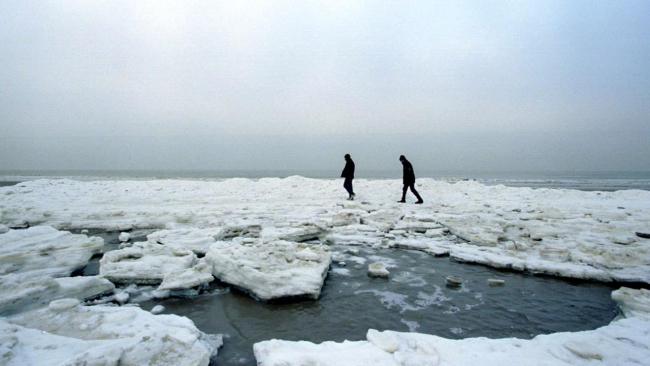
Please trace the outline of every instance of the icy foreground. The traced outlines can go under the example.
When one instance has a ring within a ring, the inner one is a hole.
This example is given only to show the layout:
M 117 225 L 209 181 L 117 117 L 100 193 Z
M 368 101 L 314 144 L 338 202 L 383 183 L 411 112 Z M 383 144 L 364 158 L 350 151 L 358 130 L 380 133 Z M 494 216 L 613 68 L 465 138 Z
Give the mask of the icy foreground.
M 269 300 L 282 297 L 303 296 L 318 299 L 331 262 L 331 255 L 328 247 L 321 245 L 310 245 L 273 239 L 269 240 L 239 238 L 229 242 L 224 241 L 213 244 L 205 258 L 207 263 L 212 266 L 212 273 L 221 280 L 244 289 L 262 300 Z
M 221 336 L 209 336 L 199 331 L 189 319 L 172 315 L 154 315 L 138 308 L 131 307 L 81 306 L 76 299 L 62 299 L 50 303 L 49 307 L 0 320 L 0 358 L 4 365 L 141 365 L 171 365 L 206 366 L 222 344 Z
M 122 231 L 137 228 L 156 228 L 173 230 L 152 235 L 150 241 L 184 248 L 200 254 L 224 235 L 225 239 L 240 236 L 299 241 L 317 237 L 338 244 L 410 248 L 436 255 L 449 255 L 457 260 L 484 264 L 489 266 L 568 277 L 606 281 L 650 282 L 650 240 L 637 237 L 635 231 L 646 232 L 650 226 L 650 191 L 593 192 L 485 186 L 475 182 L 446 183 L 428 179 L 418 179 L 418 188 L 426 202 L 421 206 L 394 203 L 400 195 L 401 182 L 396 180 L 354 181 L 358 192 L 357 201 L 347 203 L 340 181 L 291 177 L 285 179 L 267 178 L 256 182 L 245 179 L 231 179 L 219 182 L 183 181 L 116 181 L 82 182 L 67 180 L 38 180 L 0 189 L 0 224 L 7 225 L 23 220 L 29 223 L 44 223 L 60 229 L 97 228 Z
M 471 338 L 460 340 L 452 340 L 424 334 L 369 330 L 366 341 L 335 343 L 327 342 L 320 344 L 274 340 L 261 342 L 254 345 L 255 356 L 259 366 L 297 366 L 301 365 L 342 366 L 370 365 L 401 366 L 472 365 L 476 364 L 501 366 L 544 365 L 638 365 L 647 364 L 650 354 L 648 339 L 650 332 L 650 291 L 622 288 L 612 293 L 612 298 L 619 304 L 622 316 L 608 325 L 592 331 L 541 335 L 527 341 L 514 338 L 501 339 Z

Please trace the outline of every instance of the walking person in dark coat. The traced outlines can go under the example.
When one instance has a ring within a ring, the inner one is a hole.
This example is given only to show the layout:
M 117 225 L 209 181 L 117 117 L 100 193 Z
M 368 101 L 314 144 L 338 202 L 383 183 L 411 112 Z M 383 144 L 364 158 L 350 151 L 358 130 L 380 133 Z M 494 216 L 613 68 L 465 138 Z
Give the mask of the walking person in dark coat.
M 344 187 L 349 194 L 349 198 L 346 200 L 354 200 L 355 196 L 352 185 L 352 181 L 354 178 L 355 165 L 349 154 L 346 154 L 344 157 L 346 164 L 342 172 L 341 177 L 344 178 Z
M 408 188 L 410 188 L 411 192 L 415 195 L 418 200 L 414 204 L 422 204 L 423 200 L 422 199 L 414 187 L 415 183 L 415 176 L 413 168 L 410 162 L 402 155 L 398 158 L 403 165 L 403 190 L 402 199 L 398 203 L 406 203 L 405 198 Z

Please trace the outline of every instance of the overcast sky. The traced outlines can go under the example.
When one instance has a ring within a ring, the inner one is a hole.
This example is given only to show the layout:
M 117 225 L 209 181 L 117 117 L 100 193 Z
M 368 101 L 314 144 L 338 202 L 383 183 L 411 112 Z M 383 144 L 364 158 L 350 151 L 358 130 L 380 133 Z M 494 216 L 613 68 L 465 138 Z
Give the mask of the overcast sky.
M 420 169 L 502 170 L 650 170 L 650 1 L 337 1 L 264 1 L 3 1 L 0 13 L 0 169 L 330 169 L 342 166 L 342 154 L 351 153 L 357 164 L 372 169 L 399 168 L 398 155 L 405 154 Z

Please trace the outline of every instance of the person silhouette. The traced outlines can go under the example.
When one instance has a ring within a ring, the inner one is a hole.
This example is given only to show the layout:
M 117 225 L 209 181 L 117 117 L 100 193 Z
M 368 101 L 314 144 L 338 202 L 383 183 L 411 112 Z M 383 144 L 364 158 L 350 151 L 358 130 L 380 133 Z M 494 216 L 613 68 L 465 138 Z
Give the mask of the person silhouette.
M 403 191 L 401 200 L 397 203 L 406 203 L 405 198 L 408 188 L 410 188 L 411 192 L 415 195 L 418 200 L 414 204 L 422 204 L 423 202 L 422 198 L 418 193 L 414 186 L 415 184 L 415 176 L 413 168 L 411 163 L 406 159 L 404 155 L 400 155 L 399 159 L 403 166 Z
M 341 177 L 344 178 L 344 182 L 343 186 L 349 194 L 348 200 L 354 200 L 355 196 L 353 190 L 352 181 L 354 178 L 355 165 L 349 154 L 346 154 L 344 157 L 346 164 L 342 172 Z

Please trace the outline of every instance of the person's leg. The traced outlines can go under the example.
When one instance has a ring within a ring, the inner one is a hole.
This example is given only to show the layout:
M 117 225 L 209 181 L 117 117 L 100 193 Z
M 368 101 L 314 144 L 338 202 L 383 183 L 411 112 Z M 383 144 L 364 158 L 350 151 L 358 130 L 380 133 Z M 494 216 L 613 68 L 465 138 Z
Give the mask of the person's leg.
M 402 197 L 400 201 L 398 202 L 405 202 L 405 198 L 408 187 L 408 185 L 406 184 L 404 184 L 403 187 Z
M 352 192 L 351 182 L 351 179 L 347 178 L 345 178 L 344 183 L 343 185 L 346 190 L 349 193 L 350 197 L 353 193 Z
M 349 182 L 349 191 L 351 195 L 351 196 L 355 196 L 355 194 L 353 188 L 353 179 L 350 179 Z
M 412 192 L 416 197 L 418 201 L 416 202 L 423 202 L 422 198 L 421 197 L 418 193 L 414 186 L 414 183 L 410 185 L 410 188 Z

